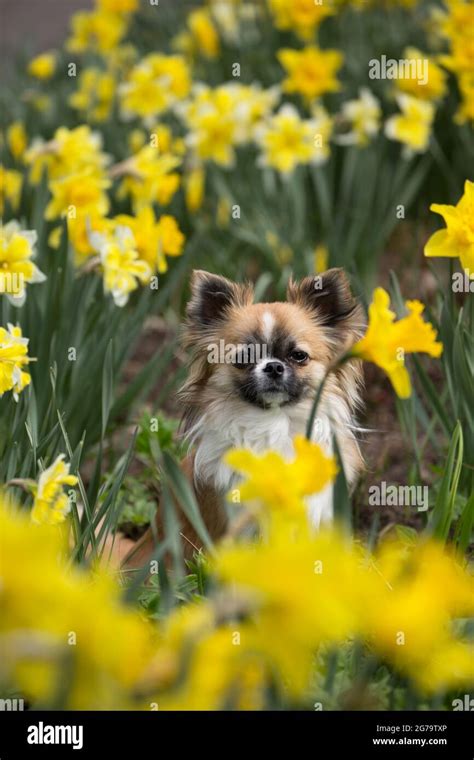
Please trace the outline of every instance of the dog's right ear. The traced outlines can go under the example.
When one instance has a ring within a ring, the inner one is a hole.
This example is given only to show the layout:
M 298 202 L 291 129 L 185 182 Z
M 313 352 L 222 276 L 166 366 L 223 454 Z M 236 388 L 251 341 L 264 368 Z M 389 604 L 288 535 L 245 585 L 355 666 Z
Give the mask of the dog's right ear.
M 253 294 L 250 286 L 237 284 L 221 276 L 201 270 L 194 270 L 191 279 L 191 298 L 187 307 L 188 320 L 194 325 L 200 325 L 204 327 L 208 327 L 224 319 L 230 308 L 249 305 L 252 301 Z

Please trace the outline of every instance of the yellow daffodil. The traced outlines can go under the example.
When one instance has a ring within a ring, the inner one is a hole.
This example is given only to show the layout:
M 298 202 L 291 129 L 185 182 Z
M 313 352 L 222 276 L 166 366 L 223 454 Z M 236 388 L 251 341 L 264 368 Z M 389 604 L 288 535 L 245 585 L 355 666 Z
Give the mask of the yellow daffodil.
M 365 619 L 365 609 L 373 584 L 371 576 L 365 571 L 356 550 L 336 533 L 324 532 L 312 535 L 307 531 L 299 533 L 296 540 L 288 531 L 281 528 L 265 543 L 243 543 L 218 550 L 213 565 L 217 577 L 231 585 L 235 594 L 247 601 L 250 610 L 254 612 L 255 638 L 292 696 L 301 695 L 307 687 L 313 670 L 315 652 L 321 644 L 341 642 L 347 637 L 359 632 Z
M 131 71 L 126 81 L 119 89 L 122 111 L 125 117 L 130 118 L 139 116 L 149 123 L 175 103 L 188 95 L 190 88 L 190 75 L 188 67 L 183 57 L 179 55 L 166 55 L 154 53 L 143 58 Z
M 191 12 L 187 19 L 187 25 L 190 32 L 193 49 L 197 54 L 201 54 L 210 59 L 214 59 L 219 55 L 220 49 L 219 37 L 211 18 L 209 10 L 205 8 L 200 8 Z
M 10 205 L 13 211 L 17 210 L 19 204 L 22 184 L 22 177 L 21 173 L 14 170 L 10 170 L 1 165 L 0 166 L 0 216 L 4 215 L 6 202 Z
M 445 3 L 446 10 L 434 9 L 433 14 L 433 22 L 442 37 L 449 41 L 449 52 L 439 56 L 439 62 L 456 76 L 461 98 L 461 103 L 454 120 L 461 124 L 468 122 L 474 122 L 474 76 L 473 72 L 474 50 L 474 36 L 472 20 L 472 3 L 468 0 L 451 0 Z
M 397 95 L 397 101 L 402 113 L 389 118 L 385 125 L 385 135 L 391 139 L 404 143 L 407 155 L 413 152 L 424 152 L 428 148 L 435 111 L 433 104 L 427 101 L 423 101 L 406 94 Z
M 455 116 L 455 121 L 460 124 L 463 124 L 467 122 L 474 123 L 474 74 L 473 70 L 468 72 L 463 72 L 458 75 L 458 82 L 461 98 L 461 104 Z
M 237 106 L 236 89 L 230 86 L 223 85 L 213 89 L 204 85 L 195 88 L 192 101 L 181 106 L 180 113 L 189 131 L 186 140 L 187 144 L 200 160 L 211 160 L 222 166 L 229 167 L 233 165 L 235 160 L 235 146 L 239 141 L 239 125 L 236 113 Z
M 262 149 L 262 154 L 259 160 L 259 164 L 270 166 L 285 174 L 291 173 L 298 164 L 319 163 L 325 160 L 329 154 L 329 138 L 332 122 L 322 107 L 318 107 L 314 112 L 316 118 L 303 120 L 297 111 L 292 105 L 284 104 L 275 115 L 266 120 L 256 131 L 256 137 Z
M 212 17 L 215 22 L 221 36 L 227 43 L 235 45 L 238 41 L 239 33 L 239 24 L 241 16 L 245 16 L 248 20 L 257 18 L 259 11 L 254 5 L 241 6 L 241 0 L 233 0 L 229 3 L 224 3 L 219 0 L 210 0 L 209 4 L 210 6 Z
M 180 175 L 174 171 L 182 162 L 181 157 L 171 152 L 164 152 L 150 145 L 145 145 L 144 147 L 116 168 L 114 174 L 123 177 L 118 194 L 119 199 L 131 195 L 134 213 L 138 213 L 141 209 L 154 203 L 158 203 L 163 206 L 167 206 L 180 186 Z
M 139 258 L 134 237 L 129 228 L 117 225 L 112 234 L 91 233 L 92 244 L 99 254 L 103 272 L 105 294 L 110 292 L 116 305 L 122 307 L 128 302 L 130 293 L 136 289 L 139 283 L 144 284 L 148 283 L 152 274 L 152 270 L 147 262 Z
M 320 446 L 302 437 L 295 437 L 294 442 L 295 455 L 293 461 L 287 461 L 278 453 L 271 451 L 258 455 L 246 450 L 233 450 L 226 455 L 225 460 L 227 464 L 247 477 L 239 487 L 241 501 L 249 501 L 257 505 L 265 504 L 271 514 L 285 514 L 298 517 L 305 514 L 304 498 L 323 490 L 334 480 L 337 470 L 334 459 L 323 452 Z
M 308 40 L 314 37 L 315 32 L 323 20 L 335 12 L 334 8 L 328 3 L 315 3 L 314 0 L 293 0 L 289 3 L 288 0 L 268 0 L 269 8 L 278 29 L 294 31 L 297 35 L 303 39 Z
M 28 140 L 24 125 L 21 121 L 16 121 L 9 126 L 6 133 L 7 141 L 10 151 L 15 160 L 22 160 L 28 144 Z
M 41 54 L 31 60 L 28 66 L 28 73 L 35 78 L 42 80 L 48 80 L 54 75 L 56 68 L 56 56 L 54 52 L 48 52 Z
M 437 204 L 431 204 L 430 210 L 441 215 L 446 222 L 446 229 L 435 232 L 425 246 L 425 255 L 429 257 L 459 257 L 462 265 L 468 273 L 470 278 L 474 278 L 474 182 L 466 180 L 463 195 L 456 206 Z
M 130 695 L 141 680 L 154 651 L 152 631 L 140 615 L 121 602 L 122 589 L 104 569 L 86 572 L 73 563 L 65 563 L 65 533 L 58 526 L 33 524 L 24 512 L 8 506 L 0 496 L 0 592 L 2 653 L 9 665 L 9 677 L 17 690 L 35 702 L 52 704 L 57 693 L 57 685 L 64 672 L 64 660 L 71 658 L 72 676 L 69 681 L 64 705 L 71 709 L 120 709 L 137 707 Z
M 166 256 L 177 256 L 181 254 L 185 238 L 181 232 L 174 217 L 165 214 L 157 221 L 152 207 L 143 207 L 136 216 L 120 215 L 114 220 L 119 224 L 128 228 L 132 231 L 135 241 L 137 251 L 140 258 L 148 263 L 152 271 L 160 273 L 166 272 L 168 268 Z
M 409 548 L 392 540 L 383 543 L 373 562 L 374 580 L 378 578 L 379 588 L 367 610 L 367 624 L 371 646 L 394 665 L 396 669 L 408 675 L 422 690 L 430 693 L 449 688 L 456 688 L 469 685 L 474 677 L 474 660 L 471 646 L 453 632 L 452 623 L 455 618 L 468 618 L 474 614 L 474 598 L 472 578 L 460 568 L 442 545 L 435 542 L 419 543 Z
M 0 326 L 0 397 L 8 391 L 12 391 L 14 399 L 18 402 L 18 395 L 31 381 L 31 377 L 23 368 L 29 364 L 31 360 L 28 356 L 28 339 L 22 336 L 21 327 L 8 324 L 6 329 Z
M 369 324 L 364 338 L 357 342 L 351 351 L 352 355 L 374 363 L 386 372 L 399 398 L 408 398 L 411 394 L 411 386 L 409 374 L 405 366 L 405 354 L 422 352 L 436 358 L 441 355 L 443 348 L 442 344 L 436 341 L 437 334 L 432 325 L 422 319 L 423 305 L 418 301 L 406 301 L 408 315 L 396 321 L 396 314 L 389 309 L 390 303 L 389 294 L 381 287 L 375 290 L 372 303 L 369 308 Z
M 111 181 L 107 178 L 96 174 L 90 170 L 84 170 L 50 182 L 49 187 L 53 196 L 45 210 L 45 219 L 50 220 L 64 215 L 75 216 L 90 214 L 105 215 L 109 208 L 109 200 L 105 191 L 110 187 Z
M 344 124 L 349 124 L 349 130 L 335 138 L 339 144 L 348 145 L 356 145 L 362 147 L 366 146 L 369 142 L 379 131 L 382 112 L 379 102 L 369 90 L 365 88 L 361 88 L 358 99 L 350 100 L 343 103 L 341 111 L 341 118 Z
M 137 129 L 130 130 L 128 137 L 128 146 L 131 153 L 135 153 L 139 151 L 144 145 L 147 139 L 147 135 L 143 129 Z
M 22 306 L 26 298 L 26 283 L 42 283 L 47 278 L 32 261 L 35 254 L 35 248 L 37 237 L 36 230 L 22 230 L 18 222 L 11 221 L 5 225 L 0 224 L 0 294 L 4 293 L 8 295 L 10 301 L 17 306 Z
M 69 104 L 74 108 L 84 113 L 91 121 L 100 122 L 107 120 L 110 114 L 116 89 L 116 82 L 114 76 L 110 73 L 94 67 L 90 67 L 82 71 L 80 76 L 78 89 L 69 97 Z
M 325 93 L 339 91 L 341 87 L 336 75 L 343 62 L 343 54 L 336 50 L 322 50 L 312 44 L 300 51 L 292 49 L 283 49 L 278 52 L 277 57 L 289 76 L 282 82 L 282 88 L 285 92 L 301 94 L 308 102 L 320 97 Z
M 470 29 L 470 23 L 472 20 L 472 10 L 470 0 L 446 0 L 443 10 L 441 14 L 437 8 L 436 13 L 440 31 L 444 37 L 451 38 L 461 37 L 466 34 L 466 30 Z
M 95 233 L 113 233 L 114 227 L 114 222 L 113 220 L 94 212 L 91 213 L 88 212 L 74 216 L 67 217 L 68 240 L 74 252 L 76 266 L 82 266 L 88 258 L 97 253 L 91 242 L 91 236 Z M 48 243 L 53 249 L 57 249 L 60 245 L 62 241 L 63 226 L 58 226 L 52 230 L 48 239 Z
M 88 126 L 82 125 L 70 130 L 64 126 L 57 129 L 51 141 L 45 142 L 40 139 L 33 141 L 25 155 L 25 163 L 31 167 L 30 179 L 33 184 L 39 184 L 45 168 L 50 179 L 59 179 L 71 174 L 84 170 L 88 170 L 100 174 L 110 161 L 109 156 L 102 152 L 102 139 L 100 134 L 91 130 Z
M 222 710 L 231 699 L 232 709 L 261 709 L 265 702 L 264 690 L 269 677 L 268 669 L 265 665 L 265 654 L 256 650 L 257 644 L 252 626 L 243 622 L 218 624 L 214 608 L 207 602 L 178 607 L 165 621 L 157 652 L 148 671 L 148 682 L 160 690 L 155 697 L 162 710 Z M 185 677 L 182 677 L 182 663 L 186 656 Z M 215 666 L 209 668 L 208 663 L 212 660 Z
M 416 76 L 411 72 L 406 76 L 397 78 L 395 84 L 397 91 L 410 95 L 421 100 L 434 101 L 442 99 L 445 95 L 447 91 L 446 76 L 445 72 L 438 66 L 434 60 L 416 48 L 412 47 L 407 47 L 403 53 L 403 59 L 409 61 L 411 66 L 415 68 Z M 420 65 L 424 73 L 424 77 L 419 77 Z
M 185 199 L 187 209 L 192 213 L 201 208 L 204 196 L 205 180 L 205 169 L 201 166 L 196 166 L 189 171 L 185 178 Z
M 63 489 L 64 485 L 75 486 L 78 481 L 77 477 L 69 474 L 70 466 L 64 462 L 64 455 L 59 455 L 51 465 L 40 474 L 38 482 L 34 489 L 34 500 L 31 515 L 32 521 L 37 524 L 55 525 L 64 521 L 70 509 L 70 501 Z
M 111 52 L 119 43 L 125 34 L 127 27 L 127 20 L 125 16 L 120 14 L 98 9 L 90 12 L 84 11 L 73 14 L 71 21 L 72 34 L 67 41 L 66 46 L 67 50 L 74 53 L 81 53 L 90 50 L 105 54 Z
M 239 141 L 245 142 L 253 139 L 256 127 L 270 115 L 280 98 L 280 89 L 277 85 L 266 89 L 254 83 L 253 85 L 234 85 L 233 87 L 236 104 L 236 117 L 238 125 L 238 133 Z

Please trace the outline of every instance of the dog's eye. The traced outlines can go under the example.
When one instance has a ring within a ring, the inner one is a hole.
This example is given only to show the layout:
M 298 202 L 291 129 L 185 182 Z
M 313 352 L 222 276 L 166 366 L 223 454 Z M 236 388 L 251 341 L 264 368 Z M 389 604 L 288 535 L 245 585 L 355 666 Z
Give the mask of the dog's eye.
M 299 350 L 295 350 L 290 353 L 288 358 L 292 361 L 298 364 L 304 364 L 309 360 L 309 355 L 304 351 Z

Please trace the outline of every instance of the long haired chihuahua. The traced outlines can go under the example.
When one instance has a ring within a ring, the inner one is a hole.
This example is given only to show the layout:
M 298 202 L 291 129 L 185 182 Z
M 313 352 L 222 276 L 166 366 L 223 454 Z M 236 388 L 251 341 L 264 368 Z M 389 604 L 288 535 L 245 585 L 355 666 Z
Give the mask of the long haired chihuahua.
M 286 302 L 253 303 L 253 288 L 204 271 L 193 271 L 183 342 L 190 352 L 189 374 L 179 394 L 183 404 L 183 429 L 191 444 L 191 453 L 183 464 L 183 471 L 192 484 L 203 519 L 211 536 L 216 539 L 226 531 L 225 495 L 238 482 L 238 476 L 224 463 L 224 454 L 233 447 L 245 447 L 257 453 L 272 449 L 291 459 L 293 452 L 293 437 L 304 435 L 316 393 L 328 367 L 359 338 L 364 327 L 362 309 L 352 295 L 348 281 L 342 269 L 332 269 L 324 273 L 289 283 Z M 362 467 L 362 459 L 357 441 L 355 416 L 360 402 L 361 366 L 353 359 L 329 375 L 322 394 L 312 432 L 312 439 L 320 444 L 327 453 L 332 453 L 334 435 L 337 439 L 347 481 L 352 486 Z M 139 567 L 152 555 L 156 541 L 163 536 L 159 509 L 155 523 L 138 543 L 124 565 Z M 308 500 L 308 518 L 315 528 L 332 519 L 332 490 L 331 486 Z M 190 555 L 200 542 L 190 523 L 180 515 L 185 554 Z

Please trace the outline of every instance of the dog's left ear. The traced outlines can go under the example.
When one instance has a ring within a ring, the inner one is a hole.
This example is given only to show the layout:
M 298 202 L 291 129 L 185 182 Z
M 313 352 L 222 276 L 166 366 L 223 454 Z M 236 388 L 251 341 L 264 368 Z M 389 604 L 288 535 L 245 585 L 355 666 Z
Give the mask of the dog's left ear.
M 356 313 L 359 307 L 358 303 L 351 293 L 349 281 L 344 271 L 339 268 L 333 268 L 323 273 L 304 278 L 300 283 L 290 280 L 287 291 L 287 300 L 313 311 L 320 324 L 330 327 L 341 326 L 341 324 L 348 323 Z

